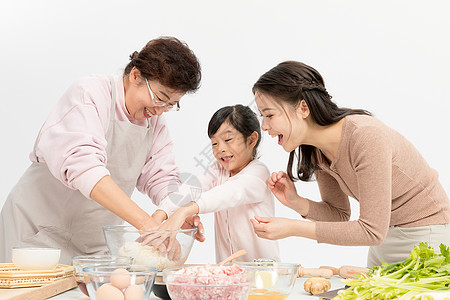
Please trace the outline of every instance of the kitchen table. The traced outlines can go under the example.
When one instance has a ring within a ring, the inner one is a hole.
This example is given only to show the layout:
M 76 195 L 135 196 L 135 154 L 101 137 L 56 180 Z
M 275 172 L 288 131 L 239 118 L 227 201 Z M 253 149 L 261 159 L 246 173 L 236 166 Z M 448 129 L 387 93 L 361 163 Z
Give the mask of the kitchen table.
M 294 288 L 287 300 L 302 299 L 317 299 L 319 298 L 305 292 L 303 285 L 305 281 L 308 277 L 303 277 L 301 278 L 297 278 Z M 48 299 L 55 300 L 89 300 L 89 298 L 84 295 L 77 287 L 68 291 Z M 342 278 L 338 276 L 334 276 L 330 279 L 331 285 L 331 289 L 337 289 L 343 287 Z M 156 300 L 161 299 L 153 295 L 149 299 Z

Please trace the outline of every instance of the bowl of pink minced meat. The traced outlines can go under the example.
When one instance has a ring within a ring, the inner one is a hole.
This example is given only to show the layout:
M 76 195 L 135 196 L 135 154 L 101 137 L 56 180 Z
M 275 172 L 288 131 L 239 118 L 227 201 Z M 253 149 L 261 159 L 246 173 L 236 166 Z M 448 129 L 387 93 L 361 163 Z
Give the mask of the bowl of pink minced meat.
M 179 300 L 212 299 L 246 300 L 249 294 L 252 286 L 252 271 L 237 265 L 215 265 L 208 264 L 204 265 L 197 265 L 185 267 L 174 267 L 163 270 L 163 278 L 169 294 L 171 298 Z

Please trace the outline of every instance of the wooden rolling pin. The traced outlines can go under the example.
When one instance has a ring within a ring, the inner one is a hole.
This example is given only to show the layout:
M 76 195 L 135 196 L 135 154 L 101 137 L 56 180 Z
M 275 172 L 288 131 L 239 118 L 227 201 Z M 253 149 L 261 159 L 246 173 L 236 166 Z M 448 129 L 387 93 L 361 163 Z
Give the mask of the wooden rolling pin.
M 359 274 L 364 276 L 369 270 L 368 268 L 352 266 L 349 266 L 345 265 L 347 266 L 342 266 L 339 268 L 337 268 L 329 266 L 322 266 L 318 269 L 331 270 L 333 275 L 338 275 L 344 278 L 357 278 Z
M 323 268 L 304 268 L 300 266 L 297 276 L 300 277 L 307 276 L 316 277 L 331 278 L 333 275 L 333 271 L 329 269 Z

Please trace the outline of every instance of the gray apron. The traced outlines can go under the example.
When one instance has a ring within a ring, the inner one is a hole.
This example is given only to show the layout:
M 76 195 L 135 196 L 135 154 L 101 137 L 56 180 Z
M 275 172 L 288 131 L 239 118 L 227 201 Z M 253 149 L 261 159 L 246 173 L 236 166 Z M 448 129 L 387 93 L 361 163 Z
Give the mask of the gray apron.
M 11 247 L 56 247 L 61 249 L 61 256 L 60 263 L 71 265 L 71 257 L 78 255 L 87 255 L 104 254 L 107 250 L 101 226 L 121 224 L 123 220 L 93 200 L 85 197 L 77 190 L 70 189 L 53 176 L 45 163 L 33 162 L 10 193 L 3 207 L 0 217 L 0 262 L 11 262 Z M 116 88 L 114 84 L 114 79 L 111 78 L 112 96 L 109 127 L 106 134 L 107 146 L 107 167 L 115 183 L 130 197 L 135 187 L 153 143 L 153 134 L 150 122 L 148 128 L 117 120 L 115 116 L 116 98 Z M 33 151 L 34 152 L 38 141 L 36 141 Z

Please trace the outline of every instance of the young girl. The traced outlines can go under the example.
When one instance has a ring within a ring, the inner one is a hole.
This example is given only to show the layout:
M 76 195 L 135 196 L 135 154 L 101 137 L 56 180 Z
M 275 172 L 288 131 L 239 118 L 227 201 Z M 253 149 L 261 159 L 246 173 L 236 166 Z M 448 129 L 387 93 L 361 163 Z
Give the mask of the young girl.
M 240 259 L 251 262 L 257 258 L 263 258 L 279 260 L 279 251 L 277 242 L 259 238 L 254 232 L 250 220 L 256 215 L 274 215 L 274 202 L 272 194 L 267 187 L 267 181 L 270 175 L 268 168 L 256 158 L 258 146 L 261 140 L 260 125 L 255 113 L 249 107 L 241 105 L 222 107 L 211 118 L 208 128 L 208 135 L 211 140 L 213 154 L 217 161 L 210 166 L 206 173 L 198 177 L 202 187 L 202 192 L 198 199 L 179 208 L 160 228 L 165 229 L 177 229 L 181 227 L 187 217 L 200 213 L 215 212 L 215 234 L 216 262 L 221 261 L 238 250 L 245 249 L 248 253 Z

